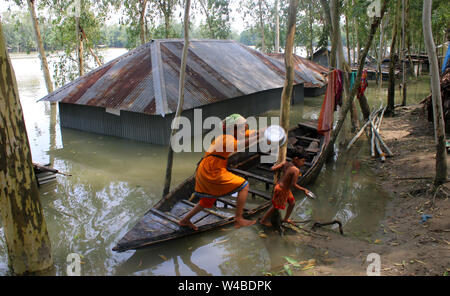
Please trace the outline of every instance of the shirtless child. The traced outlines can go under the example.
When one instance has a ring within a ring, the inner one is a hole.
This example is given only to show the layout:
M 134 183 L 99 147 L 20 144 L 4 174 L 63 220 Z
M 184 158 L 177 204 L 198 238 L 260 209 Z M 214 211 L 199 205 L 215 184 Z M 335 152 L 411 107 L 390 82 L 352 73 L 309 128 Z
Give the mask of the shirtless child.
M 295 205 L 295 200 L 291 191 L 292 188 L 296 188 L 305 192 L 307 195 L 309 191 L 305 188 L 302 187 L 297 184 L 298 176 L 301 175 L 299 168 L 303 166 L 306 160 L 303 158 L 294 157 L 292 162 L 285 162 L 275 165 L 270 170 L 275 171 L 281 170 L 281 175 L 280 179 L 276 185 L 273 192 L 272 205 L 270 209 L 266 212 L 260 221 L 260 223 L 266 226 L 271 227 L 272 225 L 269 220 L 275 209 L 285 209 L 286 203 L 288 203 L 288 207 L 283 222 L 290 222 L 289 218 Z

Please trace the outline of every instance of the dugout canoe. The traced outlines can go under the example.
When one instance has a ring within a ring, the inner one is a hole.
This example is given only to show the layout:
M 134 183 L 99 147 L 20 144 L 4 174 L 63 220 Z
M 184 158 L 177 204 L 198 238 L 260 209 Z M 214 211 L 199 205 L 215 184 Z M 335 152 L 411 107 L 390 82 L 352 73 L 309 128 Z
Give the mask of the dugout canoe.
M 135 226 L 124 235 L 113 249 L 113 251 L 121 252 L 132 249 L 138 249 L 183 237 L 216 229 L 234 222 L 236 201 L 234 197 L 218 198 L 215 206 L 210 209 L 205 209 L 194 216 L 191 220 L 198 228 L 197 232 L 187 227 L 180 227 L 177 222 L 194 207 L 198 200 L 189 201 L 194 190 L 195 182 L 193 175 L 179 185 L 163 198 L 141 218 Z M 244 217 L 248 218 L 262 212 L 271 205 L 271 195 L 273 183 L 273 174 L 270 170 L 271 164 L 260 163 L 260 159 L 263 154 L 259 152 L 246 152 L 233 153 L 229 158 L 228 167 L 230 171 L 247 179 L 250 183 L 249 195 L 244 210 Z M 317 123 L 300 123 L 288 132 L 288 160 L 296 155 L 299 150 L 304 150 L 307 156 L 305 165 L 301 169 L 302 175 L 298 180 L 299 186 L 304 186 L 313 182 L 321 168 L 316 161 L 324 150 L 324 137 L 317 132 Z

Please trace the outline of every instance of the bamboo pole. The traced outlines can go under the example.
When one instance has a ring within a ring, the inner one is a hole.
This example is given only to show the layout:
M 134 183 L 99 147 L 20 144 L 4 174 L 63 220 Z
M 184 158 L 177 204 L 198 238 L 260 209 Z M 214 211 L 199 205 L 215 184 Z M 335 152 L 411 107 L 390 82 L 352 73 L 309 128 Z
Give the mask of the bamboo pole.
M 189 20 L 190 0 L 186 0 L 185 6 L 184 25 L 184 44 L 183 49 L 180 69 L 179 90 L 179 95 L 178 104 L 175 116 L 173 120 L 173 126 L 178 126 L 178 121 L 183 109 L 184 97 L 185 72 L 187 59 L 187 55 L 189 44 Z M 170 141 L 169 145 L 167 166 L 166 171 L 165 182 L 163 190 L 163 197 L 169 193 L 170 189 L 171 178 L 173 163 L 173 149 Z M 172 127 L 171 140 L 177 131 Z

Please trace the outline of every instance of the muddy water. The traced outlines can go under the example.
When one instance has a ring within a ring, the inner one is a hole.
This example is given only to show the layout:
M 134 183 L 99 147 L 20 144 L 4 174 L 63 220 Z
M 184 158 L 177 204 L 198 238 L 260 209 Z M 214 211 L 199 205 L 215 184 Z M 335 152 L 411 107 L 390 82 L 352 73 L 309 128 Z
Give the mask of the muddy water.
M 77 253 L 82 256 L 81 275 L 259 275 L 284 263 L 283 255 L 303 260 L 319 257 L 318 251 L 304 246 L 291 236 L 282 237 L 269 233 L 265 239 L 260 237 L 261 228 L 254 226 L 236 230 L 232 227 L 186 238 L 142 250 L 117 253 L 110 250 L 115 244 L 161 196 L 166 157 L 166 147 L 153 145 L 61 128 L 50 124 L 51 108 L 47 103 L 35 102 L 46 93 L 45 85 L 41 77 L 39 61 L 35 56 L 13 55 L 12 59 L 16 74 L 34 161 L 51 164 L 60 171 L 72 173 L 72 177 L 58 176 L 56 182 L 43 185 L 40 191 L 52 245 L 57 275 L 66 275 L 66 258 L 69 253 Z M 344 231 L 350 235 L 369 238 L 382 216 L 389 194 L 373 182 L 374 177 L 364 160 L 370 155 L 365 141 L 359 141 L 350 154 L 338 153 L 339 157 L 327 165 L 315 183 L 308 188 L 320 197 L 315 201 L 305 200 L 303 193 L 296 192 L 297 205 L 291 217 L 297 220 L 311 218 L 318 220 L 340 219 L 344 224 Z M 173 175 L 173 184 L 177 184 L 192 174 L 201 153 L 182 153 L 175 156 Z M 317 119 L 321 102 L 319 98 L 305 98 L 305 103 L 292 107 L 291 125 L 301 120 Z M 412 83 L 409 88 L 409 102 L 416 102 L 427 94 L 429 88 L 425 79 Z M 6 249 L 3 231 L 0 227 L 0 275 L 8 274 Z M 371 103 L 378 105 L 378 93 L 372 84 L 366 93 Z M 121 54 L 123 50 L 109 50 L 105 53 L 106 61 Z M 278 111 L 274 110 L 265 115 L 278 115 Z M 385 98 L 386 89 L 382 89 L 381 97 Z

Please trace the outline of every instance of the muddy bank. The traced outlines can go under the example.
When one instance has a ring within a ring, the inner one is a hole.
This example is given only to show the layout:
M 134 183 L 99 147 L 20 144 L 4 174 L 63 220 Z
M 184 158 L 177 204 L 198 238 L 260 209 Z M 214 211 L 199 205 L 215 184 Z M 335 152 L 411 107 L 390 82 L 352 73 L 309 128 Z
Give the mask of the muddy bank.
M 318 256 L 311 262 L 302 262 L 301 267 L 293 268 L 294 275 L 365 275 L 369 262 L 366 262 L 368 253 L 379 253 L 381 260 L 381 275 L 447 275 L 450 271 L 450 183 L 446 183 L 433 195 L 431 190 L 435 167 L 435 150 L 432 124 L 427 121 L 427 116 L 421 105 L 413 105 L 408 107 L 396 108 L 396 116 L 384 119 L 381 129 L 382 136 L 395 155 L 384 163 L 367 155 L 367 164 L 375 171 L 376 182 L 382 185 L 391 195 L 391 200 L 386 203 L 385 217 L 381 220 L 375 233 L 367 236 L 356 236 L 351 233 L 341 236 L 337 231 L 322 229 L 313 234 L 299 234 L 290 238 L 300 243 L 316 249 Z M 432 216 L 425 222 L 421 221 L 423 215 Z M 358 141 L 368 141 L 364 137 Z

